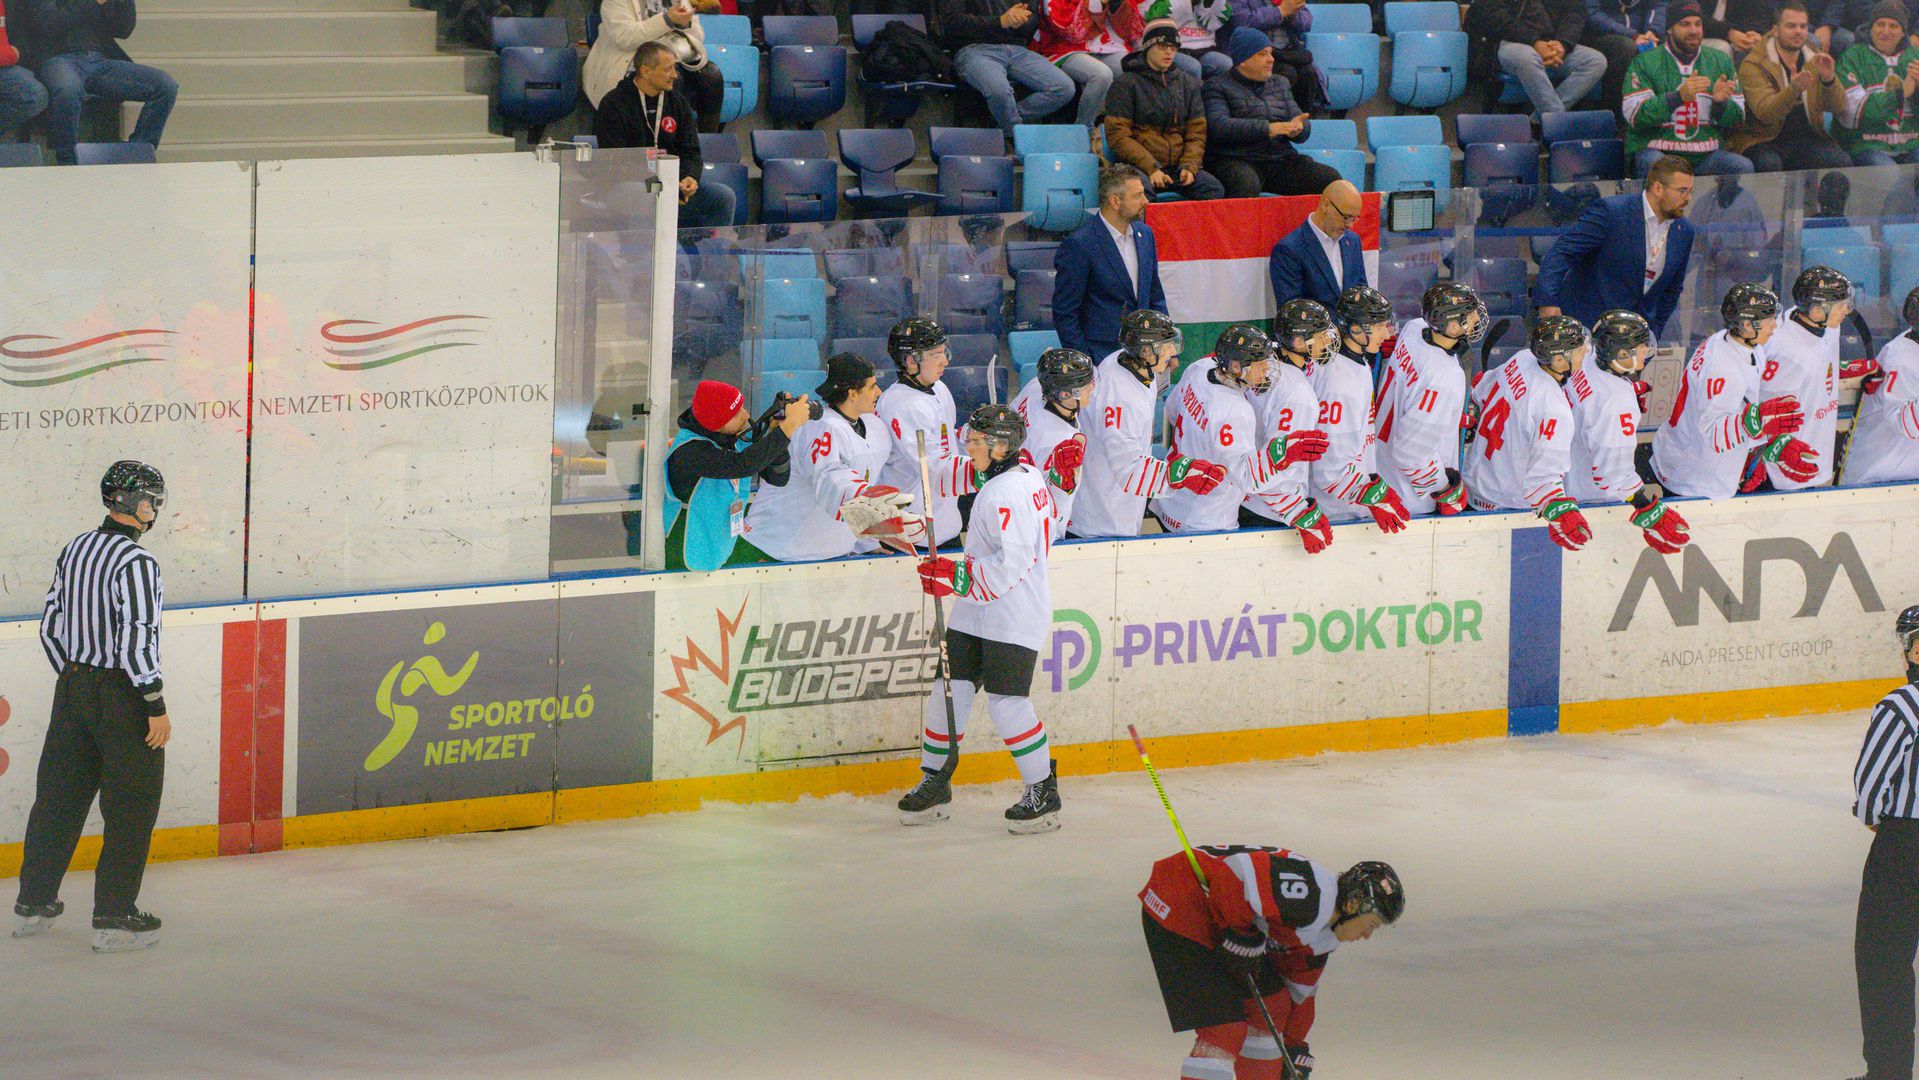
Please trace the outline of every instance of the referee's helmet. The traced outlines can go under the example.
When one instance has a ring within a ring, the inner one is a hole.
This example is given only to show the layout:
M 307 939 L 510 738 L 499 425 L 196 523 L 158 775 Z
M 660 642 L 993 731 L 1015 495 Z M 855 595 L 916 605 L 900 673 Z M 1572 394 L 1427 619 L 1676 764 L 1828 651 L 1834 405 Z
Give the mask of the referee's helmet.
M 164 478 L 157 468 L 136 460 L 120 460 L 111 465 L 101 479 L 100 487 L 103 504 L 111 511 L 133 515 L 141 501 L 150 501 L 156 515 L 164 503 L 166 491 Z

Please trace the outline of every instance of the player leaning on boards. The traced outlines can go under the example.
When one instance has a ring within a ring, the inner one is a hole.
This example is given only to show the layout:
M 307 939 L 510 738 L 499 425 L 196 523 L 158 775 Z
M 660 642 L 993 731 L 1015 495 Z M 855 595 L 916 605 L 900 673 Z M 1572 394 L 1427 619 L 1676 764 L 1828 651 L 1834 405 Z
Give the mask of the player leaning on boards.
M 918 569 L 923 590 L 934 597 L 957 597 L 946 633 L 954 731 L 962 739 L 976 692 L 985 689 L 988 712 L 1026 784 L 1023 796 L 1005 814 L 1011 833 L 1036 833 L 1057 829 L 1061 802 L 1044 726 L 1035 713 L 1029 696 L 1040 645 L 1053 624 L 1047 563 L 1054 528 L 1049 480 L 1020 453 L 1027 427 L 1011 407 L 989 404 L 977 408 L 969 418 L 965 447 L 979 487 L 960 560 L 935 555 L 920 562 Z M 945 821 L 952 788 L 941 770 L 950 751 L 944 688 L 936 684 L 928 698 L 922 748 L 923 781 L 899 801 L 904 825 Z
M 1554 315 L 1537 319 L 1530 331 L 1528 348 L 1514 355 L 1500 369 L 1483 372 L 1472 385 L 1472 414 L 1479 418 L 1466 454 L 1465 470 L 1474 509 L 1531 509 L 1547 522 L 1549 537 L 1564 550 L 1577 551 L 1593 538 L 1590 527 L 1577 503 L 1564 491 L 1573 434 L 1572 407 L 1561 387 L 1573 374 L 1583 368 L 1590 344 L 1586 328 L 1570 316 Z
M 1840 478 L 1845 484 L 1869 484 L 1919 479 L 1919 336 L 1919 287 L 1905 297 L 1902 313 L 1909 329 L 1884 345 L 1862 384 L 1862 395 Z
M 930 474 L 937 488 L 932 492 L 935 545 L 943 546 L 959 537 L 962 524 L 956 497 L 972 492 L 972 473 L 960 442 L 953 396 L 940 379 L 949 363 L 948 338 L 939 322 L 915 315 L 897 323 L 888 334 L 887 350 L 899 373 L 896 381 L 881 394 L 876 408 L 879 421 L 888 428 L 893 446 L 878 476 L 883 486 L 911 495 L 911 514 L 924 515 L 919 488 L 918 434 L 925 433 Z
M 136 907 L 162 794 L 170 722 L 162 693 L 159 637 L 164 589 L 158 560 L 139 546 L 139 538 L 153 528 L 165 499 L 165 482 L 157 468 L 125 459 L 112 465 L 100 481 L 101 499 L 110 512 L 100 526 L 71 540 L 59 555 L 43 614 L 40 639 L 59 680 L 37 774 L 36 798 L 27 823 L 15 913 L 21 920 L 12 936 L 19 938 L 42 932 L 65 908 L 57 896 L 97 792 L 105 827 L 96 872 L 92 949 L 101 953 L 145 949 L 157 944 L 162 921 Z
M 1466 508 L 1466 485 L 1460 473 L 1461 427 L 1465 425 L 1466 381 L 1462 362 L 1469 345 L 1483 340 L 1488 328 L 1488 310 L 1472 288 L 1462 283 L 1448 281 L 1433 284 L 1422 297 L 1422 316 L 1402 326 L 1396 348 L 1379 384 L 1377 434 L 1380 471 L 1410 514 L 1457 514 Z
M 1653 352 L 1653 332 L 1646 318 L 1635 312 L 1619 309 L 1602 314 L 1591 332 L 1594 363 L 1574 372 L 1564 387 L 1574 415 L 1571 463 L 1566 479 L 1566 493 L 1585 507 L 1629 502 L 1632 523 L 1641 529 L 1647 545 L 1665 554 L 1678 553 L 1690 539 L 1688 526 L 1677 510 L 1666 505 L 1660 487 L 1643 483 L 1635 462 L 1643 403 L 1651 387 L 1638 379 Z
M 1146 503 L 1171 488 L 1206 494 L 1225 479 L 1225 470 L 1217 464 L 1172 452 L 1164 459 L 1153 457 L 1153 417 L 1161 382 L 1178 364 L 1183 343 L 1182 333 L 1166 313 L 1140 308 L 1122 318 L 1119 350 L 1100 361 L 1085 412 L 1090 419 L 1083 427 L 1087 440 L 1086 463 L 1070 521 L 1070 535 L 1077 537 L 1130 537 L 1139 535 Z
M 1855 815 L 1875 833 L 1864 870 L 1856 921 L 1855 964 L 1867 1074 L 1857 1080 L 1910 1080 L 1914 1067 L 1915 987 L 1913 963 L 1919 948 L 1919 757 L 1915 757 L 1915 735 L 1919 733 L 1919 605 L 1902 610 L 1894 626 L 1906 669 L 1906 683 L 1891 691 L 1875 706 L 1855 769 Z
M 1315 1018 L 1315 993 L 1331 952 L 1342 943 L 1367 939 L 1380 927 L 1397 921 L 1404 909 L 1404 893 L 1396 873 L 1384 862 L 1361 862 L 1336 877 L 1329 868 L 1280 847 L 1207 845 L 1191 854 L 1211 887 L 1203 889 L 1185 851 L 1158 860 L 1140 897 L 1145 936 L 1172 1029 L 1195 1032 L 1196 1039 L 1178 1074 L 1182 1080 L 1281 1080 L 1287 1070 L 1280 1058 L 1282 1037 L 1295 1075 L 1306 1080 L 1314 1065 L 1306 1040 Z M 1281 1038 L 1268 1029 L 1257 1003 L 1247 992 L 1247 974 L 1252 976 Z
M 1801 428 L 1804 419 L 1796 400 L 1790 396 L 1764 398 L 1755 360 L 1775 332 L 1779 310 L 1778 296 L 1760 284 L 1740 283 L 1729 289 L 1722 303 L 1723 329 L 1702 342 L 1684 368 L 1671 416 L 1655 433 L 1652 443 L 1652 468 L 1666 490 L 1676 494 L 1710 498 L 1729 498 L 1736 494 L 1750 452 L 1757 450 L 1769 460 L 1783 459 L 1790 435 Z
M 1800 404 L 1804 419 L 1801 429 L 1788 439 L 1777 460 L 1754 460 L 1742 490 L 1757 490 L 1767 483 L 1779 491 L 1831 485 L 1837 428 L 1839 380 L 1844 377 L 1840 360 L 1841 325 L 1853 309 L 1853 285 L 1845 275 L 1823 265 L 1805 269 L 1792 284 L 1793 308 L 1788 311 L 1765 350 L 1758 376 L 1758 391 L 1766 397 L 1791 396 Z
M 1269 477 L 1259 495 L 1249 495 L 1242 503 L 1239 520 L 1243 526 L 1275 521 L 1294 527 L 1308 555 L 1323 551 L 1333 542 L 1331 524 L 1312 496 L 1311 465 L 1321 459 L 1329 446 L 1327 434 L 1315 426 L 1320 410 L 1309 373 L 1332 356 L 1333 348 L 1332 319 L 1323 306 L 1309 299 L 1297 298 L 1281 304 L 1276 316 L 1273 342 L 1276 361 L 1268 366 L 1268 382 L 1251 395 L 1260 441 L 1269 448 L 1265 463 Z
M 1383 345 L 1394 333 L 1391 303 L 1383 294 L 1365 284 L 1355 284 L 1342 291 L 1331 314 L 1338 333 L 1338 348 L 1310 373 L 1311 388 L 1318 403 L 1317 427 L 1327 435 L 1327 451 L 1310 464 L 1311 482 L 1321 509 L 1333 523 L 1361 520 L 1370 516 L 1381 530 L 1390 534 L 1405 529 L 1409 516 L 1399 497 L 1377 471 L 1373 369 Z
M 1027 428 L 1023 450 L 1042 469 L 1051 493 L 1052 540 L 1064 537 L 1080 482 L 1079 473 L 1085 459 L 1086 438 L 1080 430 L 1079 418 L 1096 385 L 1096 373 L 1090 356 L 1069 348 L 1055 348 L 1044 351 L 1037 361 L 1037 372 L 1011 403 Z

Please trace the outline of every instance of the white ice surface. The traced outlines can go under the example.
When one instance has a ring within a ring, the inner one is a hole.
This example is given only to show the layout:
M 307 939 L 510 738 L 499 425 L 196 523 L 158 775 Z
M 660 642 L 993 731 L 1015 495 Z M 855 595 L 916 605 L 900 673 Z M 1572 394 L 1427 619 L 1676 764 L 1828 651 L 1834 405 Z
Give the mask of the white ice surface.
M 98 957 L 87 950 L 91 874 L 73 875 L 63 891 L 71 911 L 46 936 L 0 943 L 0 1077 L 264 1077 L 1174 1077 L 1190 1038 L 1169 1031 L 1142 943 L 1136 894 L 1151 862 L 1177 846 L 1144 774 L 1064 779 L 1064 830 L 1032 838 L 1006 835 L 1000 817 L 1013 785 L 959 788 L 954 820 L 919 830 L 896 826 L 890 799 L 845 797 L 516 832 L 156 865 L 142 901 L 167 921 L 155 952 Z M 1869 833 L 1849 816 L 1849 778 L 1864 715 L 1581 737 L 1549 737 L 1167 772 L 1167 789 L 1195 841 L 1278 843 L 1336 864 L 1383 857 L 1400 869 L 1410 902 L 1402 924 L 1332 957 L 1312 1041 L 1320 1080 L 1838 1078 L 1860 1072 L 1851 955 L 1853 904 Z

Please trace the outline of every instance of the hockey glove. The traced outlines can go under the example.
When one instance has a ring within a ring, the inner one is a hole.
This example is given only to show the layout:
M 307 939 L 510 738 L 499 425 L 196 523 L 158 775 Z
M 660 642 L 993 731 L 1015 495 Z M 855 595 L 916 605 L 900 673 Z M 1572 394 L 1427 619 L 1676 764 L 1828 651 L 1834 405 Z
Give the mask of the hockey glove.
M 1796 398 L 1792 395 L 1784 395 L 1756 404 L 1748 404 L 1741 417 L 1742 426 L 1750 439 L 1770 439 L 1795 432 L 1802 426 L 1804 418 Z
M 1222 931 L 1219 946 L 1225 966 L 1235 975 L 1246 976 L 1254 974 L 1267 950 L 1268 943 L 1266 937 L 1255 928 L 1238 929 L 1227 928 Z
M 1662 554 L 1677 554 L 1690 540 L 1688 525 L 1675 509 L 1665 506 L 1662 497 L 1653 489 L 1643 488 L 1633 496 L 1631 522 L 1642 530 L 1646 544 Z
M 1376 524 L 1385 533 L 1395 533 L 1406 528 L 1410 516 L 1400 498 L 1378 474 L 1370 474 L 1366 488 L 1357 497 L 1358 504 L 1367 508 L 1372 514 Z
M 1560 493 L 1548 498 L 1539 510 L 1539 515 L 1548 522 L 1549 536 L 1556 544 L 1569 551 L 1577 551 L 1593 538 L 1589 524 L 1573 500 Z
M 1316 554 L 1331 546 L 1333 539 L 1331 524 L 1314 500 L 1308 499 L 1306 510 L 1290 523 L 1296 529 L 1307 554 Z
M 1863 378 L 1875 383 L 1883 377 L 1883 370 L 1876 359 L 1868 357 L 1848 362 L 1843 365 L 1840 374 L 1841 379 Z
M 912 498 L 887 485 L 870 485 L 841 504 L 840 516 L 855 536 L 882 539 L 902 536 L 907 530 L 905 512 L 912 502 Z
M 1642 415 L 1646 412 L 1652 388 L 1651 384 L 1643 380 L 1633 379 L 1632 384 L 1639 410 Z
M 963 557 L 959 562 L 943 557 L 936 556 L 919 561 L 918 570 L 923 592 L 936 598 L 956 595 L 964 597 L 969 595 L 974 585 L 973 563 L 970 557 Z
M 1058 444 L 1048 459 L 1047 480 L 1054 488 L 1070 494 L 1076 490 L 1078 472 L 1085 459 L 1085 440 L 1083 435 L 1075 435 L 1072 439 Z
M 1319 430 L 1306 430 L 1274 438 L 1267 445 L 1267 459 L 1269 467 L 1274 473 L 1281 472 L 1295 464 L 1316 461 L 1326 452 L 1329 444 L 1326 434 Z
M 1206 495 L 1226 479 L 1226 469 L 1218 464 L 1175 453 L 1167 458 L 1168 473 L 1170 487 L 1189 491 L 1197 495 Z
M 1294 1076 L 1299 1080 L 1308 1080 L 1316 1063 L 1310 1052 L 1306 1042 L 1297 1042 L 1289 1045 L 1287 1049 L 1294 1068 Z
M 1465 482 L 1458 470 L 1448 467 L 1445 471 L 1447 486 L 1434 495 L 1437 510 L 1442 515 L 1449 516 L 1459 514 L 1466 508 L 1467 492 Z
M 1819 454 L 1803 441 L 1788 437 L 1781 437 L 1773 440 L 1761 453 L 1765 460 L 1777 466 L 1786 477 L 1795 482 L 1802 483 L 1812 480 L 1817 474 L 1817 461 Z

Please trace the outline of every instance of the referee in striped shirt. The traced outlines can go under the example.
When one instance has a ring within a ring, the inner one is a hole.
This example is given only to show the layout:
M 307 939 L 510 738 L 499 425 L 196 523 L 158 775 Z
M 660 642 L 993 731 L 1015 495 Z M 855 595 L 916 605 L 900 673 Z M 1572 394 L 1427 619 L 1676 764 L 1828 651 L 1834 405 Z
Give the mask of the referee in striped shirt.
M 101 496 L 110 513 L 100 526 L 73 539 L 59 554 L 42 621 L 41 640 L 57 676 L 52 713 L 38 770 L 36 799 L 27 824 L 16 912 L 20 919 L 15 938 L 40 932 L 65 909 L 57 896 L 95 795 L 99 796 L 105 831 L 95 881 L 93 949 L 100 953 L 155 945 L 161 921 L 135 907 L 162 794 L 165 746 L 170 734 L 159 663 L 159 629 L 163 598 L 161 570 L 154 556 L 140 547 L 139 538 L 154 526 L 166 494 L 160 471 L 135 460 L 113 464 L 101 480 Z
M 1855 815 L 1875 833 L 1863 874 L 1855 937 L 1855 962 L 1867 1073 L 1861 1080 L 1912 1080 L 1914 1067 L 1915 1003 L 1914 958 L 1919 952 L 1919 775 L 1915 775 L 1915 733 L 1919 731 L 1919 605 L 1900 613 L 1895 628 L 1906 661 L 1908 682 L 1886 695 L 1875 708 L 1855 771 Z

